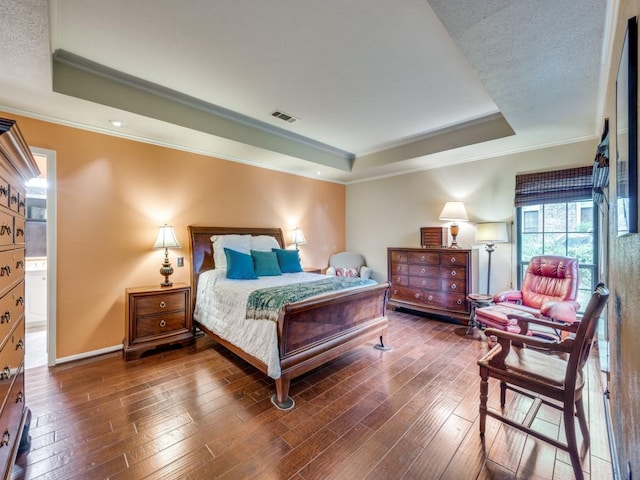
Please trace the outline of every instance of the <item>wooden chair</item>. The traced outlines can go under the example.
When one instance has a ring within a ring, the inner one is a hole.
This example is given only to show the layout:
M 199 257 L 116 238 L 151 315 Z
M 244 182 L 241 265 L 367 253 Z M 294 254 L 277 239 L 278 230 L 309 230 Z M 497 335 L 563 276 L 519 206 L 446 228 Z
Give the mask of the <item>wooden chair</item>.
M 609 297 L 609 291 L 600 283 L 592 296 L 582 318 L 573 324 L 560 325 L 548 319 L 517 315 L 512 316 L 518 321 L 521 334 L 490 328 L 484 330 L 486 335 L 496 337 L 498 343 L 477 362 L 480 368 L 480 434 L 483 439 L 488 415 L 569 453 L 576 479 L 584 479 L 578 448 L 574 420 L 577 415 L 583 437 L 584 451 L 589 447 L 590 439 L 582 399 L 582 390 L 584 385 L 583 368 L 588 357 L 600 315 Z M 530 428 L 539 409 L 543 404 L 562 410 L 566 437 L 566 444 Z M 530 410 L 521 423 L 504 415 L 507 389 L 534 399 Z M 530 324 L 549 326 L 566 331 L 570 334 L 561 341 L 527 336 Z M 502 413 L 487 407 L 489 377 L 500 381 L 500 401 Z M 561 353 L 556 356 L 548 353 Z

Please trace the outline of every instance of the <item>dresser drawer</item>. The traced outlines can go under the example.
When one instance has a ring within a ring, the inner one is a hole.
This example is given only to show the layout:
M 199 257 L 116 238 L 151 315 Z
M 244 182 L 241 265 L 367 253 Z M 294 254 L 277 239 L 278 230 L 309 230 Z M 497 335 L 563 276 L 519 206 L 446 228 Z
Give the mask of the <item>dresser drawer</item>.
M 25 264 L 24 249 L 17 249 L 0 252 L 0 292 L 4 291 L 8 287 L 24 278 L 25 270 Z
M 408 286 L 409 284 L 409 279 L 408 275 L 392 275 L 391 279 L 390 280 L 393 286 Z
M 441 279 L 441 291 L 448 294 L 451 293 L 460 293 L 464 295 L 466 291 L 466 283 L 463 277 L 462 279 Z
M 135 303 L 135 307 L 136 317 L 140 317 L 146 315 L 179 310 L 184 310 L 186 307 L 186 296 L 185 292 L 176 292 L 172 293 L 168 293 L 144 296 L 136 298 Z
M 392 262 L 391 265 L 391 273 L 394 275 L 402 275 L 407 276 L 409 273 L 409 265 L 405 263 Z
M 25 285 L 24 281 L 22 281 L 0 299 L 0 342 L 4 339 L 11 329 L 20 318 L 23 317 L 25 309 Z
M 440 268 L 440 276 L 444 279 L 458 279 L 464 281 L 466 277 L 466 270 L 463 265 L 458 267 L 454 266 L 452 267 L 448 266 L 444 266 Z
M 424 277 L 428 276 L 433 277 L 440 277 L 440 268 L 438 265 L 432 266 L 434 265 L 418 264 L 409 264 L 409 276 L 417 276 Z
M 408 252 L 408 262 L 412 264 L 420 264 L 437 265 L 440 263 L 439 254 L 436 252 L 427 252 L 425 249 L 424 251 L 414 252 Z
M 452 266 L 456 265 L 461 266 L 466 266 L 468 261 L 468 254 L 465 252 L 461 252 L 451 251 L 453 252 L 441 253 L 439 258 L 440 262 L 439 261 L 440 265 L 447 266 Z
M 416 288 L 432 290 L 440 290 L 441 286 L 441 279 L 437 277 L 422 277 L 414 276 L 409 278 L 409 286 Z
M 441 299 L 441 304 L 442 308 L 452 311 L 458 312 L 465 315 L 469 314 L 469 310 L 465 294 L 448 294 Z
M 423 295 L 423 291 L 419 289 L 414 289 L 405 287 L 401 287 L 391 286 L 391 298 L 396 300 L 409 302 L 416 303 L 422 302 Z
M 21 320 L 14 330 L 10 334 L 6 340 L 0 351 L 0 399 L 4 399 L 8 393 L 10 387 L 19 371 L 24 359 L 25 337 L 25 332 L 24 321 Z
M 12 452 L 12 448 L 20 441 L 19 437 L 23 414 L 25 410 L 24 381 L 24 371 L 22 365 L 14 376 L 15 381 L 10 386 L 4 408 L 0 415 L 0 440 L 3 444 L 0 448 L 0 464 L 3 465 L 7 464 L 7 469 L 12 468 L 9 462 Z
M 406 251 L 398 250 L 393 250 L 389 252 L 389 260 L 394 263 L 407 263 L 407 261 L 408 255 Z

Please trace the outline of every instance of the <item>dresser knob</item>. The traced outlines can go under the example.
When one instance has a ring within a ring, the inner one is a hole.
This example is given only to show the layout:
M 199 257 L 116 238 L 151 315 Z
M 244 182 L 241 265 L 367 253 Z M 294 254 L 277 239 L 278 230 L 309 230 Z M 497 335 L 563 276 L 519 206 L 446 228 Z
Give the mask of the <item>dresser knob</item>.
M 9 323 L 11 319 L 11 312 L 8 310 L 7 309 L 0 317 L 0 324 Z
M 5 429 L 1 440 L 0 441 L 0 447 L 7 445 L 9 445 L 11 435 L 8 429 Z
M 159 324 L 161 326 L 159 327 L 164 327 L 166 326 L 166 322 L 165 320 L 161 320 Z
M 166 303 L 163 301 L 161 301 L 159 305 L 161 307 L 159 308 L 164 308 L 166 307 Z
M 457 274 L 455 270 L 452 270 L 450 274 L 452 276 L 456 276 Z
M 23 391 L 21 391 L 17 393 L 16 398 L 16 403 L 20 403 L 24 401 L 24 395 Z
M 428 298 L 429 301 L 432 301 L 433 300 L 433 296 L 431 295 L 429 295 Z
M 455 257 L 451 257 L 450 261 L 451 263 L 455 263 L 456 262 L 456 258 Z
M 425 273 L 426 271 L 426 269 L 424 268 L 422 268 L 421 273 Z
M 417 293 L 413 296 L 417 299 L 421 298 L 420 297 L 420 294 Z
M 425 286 L 426 285 L 426 281 L 424 280 L 422 280 L 422 286 Z
M 424 260 L 426 259 L 424 255 L 422 255 L 421 258 L 422 261 L 426 261 Z
M 450 288 L 453 290 L 456 290 L 457 289 L 457 285 L 456 284 L 452 284 Z
M 462 305 L 462 300 L 459 299 L 455 302 L 459 305 Z

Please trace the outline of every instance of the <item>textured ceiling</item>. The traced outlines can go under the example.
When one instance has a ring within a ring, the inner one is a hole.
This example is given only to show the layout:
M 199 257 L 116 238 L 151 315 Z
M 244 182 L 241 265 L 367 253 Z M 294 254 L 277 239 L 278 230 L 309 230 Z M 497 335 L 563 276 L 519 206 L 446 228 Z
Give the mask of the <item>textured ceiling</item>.
M 57 122 L 304 175 L 346 183 L 598 137 L 602 63 L 606 56 L 609 12 L 616 6 L 604 0 L 581 0 L 579 10 L 573 0 L 508 1 L 504 0 L 351 0 L 274 0 L 266 3 L 247 0 L 188 0 L 177 2 L 151 0 L 53 0 L 0 0 L 0 108 Z M 291 125 L 269 115 L 276 108 L 301 119 Z M 109 124 L 110 119 L 124 120 L 125 128 L 116 129 Z

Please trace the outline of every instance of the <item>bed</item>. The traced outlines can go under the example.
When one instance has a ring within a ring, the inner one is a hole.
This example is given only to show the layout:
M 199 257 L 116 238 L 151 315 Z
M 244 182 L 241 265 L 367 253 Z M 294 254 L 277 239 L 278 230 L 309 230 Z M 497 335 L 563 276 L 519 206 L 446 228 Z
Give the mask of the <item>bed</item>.
M 209 285 L 226 285 L 220 278 L 220 269 L 216 268 L 214 250 L 211 236 L 251 235 L 250 239 L 273 237 L 281 249 L 285 246 L 282 230 L 278 228 L 245 228 L 189 226 L 191 261 L 192 304 L 194 309 L 194 325 L 225 347 L 275 380 L 275 393 L 270 400 L 280 410 L 288 410 L 294 407 L 294 401 L 289 395 L 290 382 L 294 378 L 319 366 L 369 341 L 373 341 L 375 349 L 389 350 L 385 342 L 388 320 L 385 314 L 389 288 L 388 282 L 362 286 L 322 294 L 285 304 L 279 309 L 275 320 L 247 320 L 243 323 L 253 329 L 249 334 L 229 334 L 228 325 L 218 325 L 239 314 L 225 308 L 211 309 Z M 264 348 L 273 350 L 274 362 L 237 341 L 251 335 L 272 338 L 273 344 Z M 285 275 L 305 281 L 320 280 L 327 277 L 320 275 L 302 272 Z M 264 278 L 260 276 L 259 280 L 235 281 L 244 288 Z

